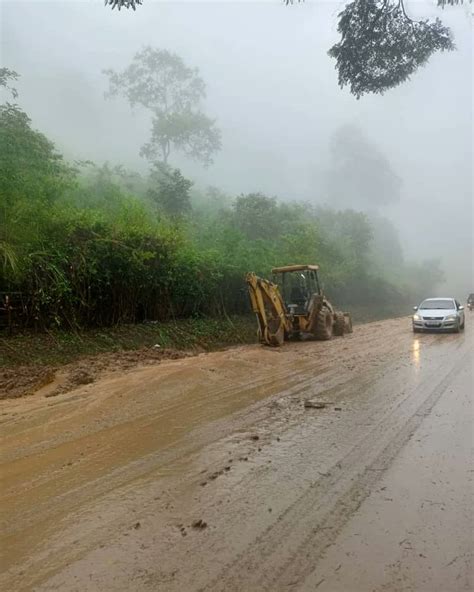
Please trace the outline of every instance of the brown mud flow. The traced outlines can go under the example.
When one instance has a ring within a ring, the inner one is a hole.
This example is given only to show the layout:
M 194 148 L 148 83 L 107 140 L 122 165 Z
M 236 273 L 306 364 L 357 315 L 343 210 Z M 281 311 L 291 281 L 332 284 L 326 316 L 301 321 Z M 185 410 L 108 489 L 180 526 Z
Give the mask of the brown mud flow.
M 115 353 L 101 353 L 94 356 L 82 356 L 79 361 L 73 362 L 56 368 L 50 364 L 14 365 L 0 369 L 0 399 L 15 398 L 32 395 L 39 391 L 47 396 L 53 396 L 70 391 L 81 385 L 90 383 L 106 372 L 121 372 L 129 370 L 138 365 L 156 364 L 163 360 L 176 359 L 187 357 L 194 355 L 194 351 L 183 351 L 153 347 L 143 347 L 130 351 L 122 351 Z M 26 343 L 26 348 L 39 345 Z M 5 343 L 5 338 L 0 345 L 0 352 Z
M 350 523 L 424 421 L 436 408 L 472 358 L 472 338 L 468 327 L 465 335 L 412 335 L 408 318 L 362 325 L 353 334 L 327 343 L 311 342 L 290 343 L 279 349 L 248 346 L 103 374 L 98 380 L 51 398 L 45 388 L 30 397 L 1 402 L 2 455 L 0 503 L 2 515 L 2 588 L 10 590 L 266 590 L 309 589 L 324 585 L 314 570 L 329 547 L 350 527 Z M 308 399 L 325 402 L 324 408 L 308 408 L 303 404 Z

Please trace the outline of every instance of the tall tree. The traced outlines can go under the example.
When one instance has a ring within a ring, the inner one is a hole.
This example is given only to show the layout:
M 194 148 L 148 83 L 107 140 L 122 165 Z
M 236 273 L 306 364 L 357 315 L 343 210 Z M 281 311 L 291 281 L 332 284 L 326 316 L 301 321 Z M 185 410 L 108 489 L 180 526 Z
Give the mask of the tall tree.
M 189 192 L 193 184 L 190 180 L 186 179 L 182 174 L 179 169 L 174 169 L 169 166 L 162 163 L 158 163 L 154 167 L 150 176 L 150 183 L 149 196 L 158 206 L 162 210 L 171 217 L 176 218 L 190 212 L 191 208 L 190 196 Z
M 373 239 L 371 245 L 371 257 L 374 262 L 385 275 L 388 279 L 395 269 L 398 270 L 402 268 L 404 261 L 403 249 L 397 229 L 391 220 L 382 216 L 376 214 L 372 214 L 369 219 L 373 233 Z
M 241 231 L 249 240 L 270 239 L 276 236 L 278 225 L 278 206 L 276 198 L 268 197 L 261 193 L 252 193 L 238 196 L 233 204 L 232 213 L 232 222 L 235 228 Z
M 338 30 L 342 39 L 327 52 L 336 60 L 340 87 L 349 86 L 351 93 L 358 98 L 367 93 L 382 93 L 406 81 L 420 67 L 426 64 L 431 56 L 438 51 L 449 51 L 455 48 L 450 30 L 439 19 L 414 21 L 410 16 L 404 0 L 352 0 L 338 16 Z M 135 8 L 142 4 L 143 0 L 105 0 L 105 4 L 115 8 Z M 464 0 L 437 0 L 437 4 L 442 8 L 462 4 Z M 296 0 L 282 0 L 286 5 L 293 4 Z
M 16 105 L 5 103 L 0 106 L 0 286 L 3 281 L 7 270 L 16 274 L 19 251 L 30 237 L 42 216 L 48 214 L 52 203 L 67 189 L 73 185 L 75 171 L 65 163 L 52 142 L 41 133 L 32 129 L 29 117 Z
M 326 176 L 326 190 L 329 202 L 333 206 L 376 211 L 379 207 L 397 202 L 400 196 L 401 180 L 391 167 L 390 163 L 383 153 L 374 145 L 370 142 L 357 126 L 347 125 L 338 129 L 332 138 L 330 147 L 332 160 L 331 166 Z
M 164 50 L 147 47 L 135 55 L 130 65 L 122 73 L 109 70 L 105 72 L 109 79 L 109 96 L 123 95 L 132 106 L 140 105 L 152 113 L 152 126 L 150 140 L 141 148 L 141 155 L 153 162 L 160 162 L 167 164 L 172 148 L 207 166 L 212 163 L 212 155 L 221 148 L 221 135 L 216 123 L 201 111 L 201 102 L 206 96 L 205 83 L 199 75 L 198 70 L 187 67 L 179 55 Z
M 28 115 L 17 106 L 7 103 L 0 106 L 0 204 L 10 206 L 16 204 L 20 199 L 30 201 L 38 200 L 44 203 L 51 203 L 67 188 L 71 185 L 75 173 L 74 169 L 65 163 L 61 154 L 57 152 L 53 143 L 40 132 L 33 129 Z

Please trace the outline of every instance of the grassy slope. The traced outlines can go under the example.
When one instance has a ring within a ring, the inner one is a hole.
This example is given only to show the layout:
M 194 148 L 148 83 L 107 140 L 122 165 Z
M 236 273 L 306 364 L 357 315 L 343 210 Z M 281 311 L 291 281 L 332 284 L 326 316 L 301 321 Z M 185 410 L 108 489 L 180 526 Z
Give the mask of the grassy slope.
M 169 348 L 181 350 L 211 350 L 234 344 L 255 342 L 256 336 L 256 324 L 253 316 L 222 319 L 187 319 L 157 324 L 151 323 L 136 325 L 124 325 L 111 328 L 82 331 L 77 333 L 61 331 L 56 331 L 45 333 L 25 333 L 6 338 L 0 336 L 0 368 L 17 365 L 44 364 L 60 365 L 90 355 L 106 352 L 133 350 L 158 344 L 162 348 Z
M 6 368 L 18 365 L 61 365 L 87 356 L 106 352 L 125 351 L 151 347 L 157 344 L 164 349 L 209 351 L 236 344 L 256 342 L 256 322 L 253 315 L 228 318 L 214 318 L 184 319 L 162 323 L 152 323 L 136 325 L 122 325 L 117 327 L 89 330 L 79 332 L 51 331 L 47 333 L 33 333 L 29 332 L 8 337 L 0 335 L 0 367 Z M 407 310 L 378 310 L 358 308 L 351 310 L 354 322 L 367 322 L 407 314 Z

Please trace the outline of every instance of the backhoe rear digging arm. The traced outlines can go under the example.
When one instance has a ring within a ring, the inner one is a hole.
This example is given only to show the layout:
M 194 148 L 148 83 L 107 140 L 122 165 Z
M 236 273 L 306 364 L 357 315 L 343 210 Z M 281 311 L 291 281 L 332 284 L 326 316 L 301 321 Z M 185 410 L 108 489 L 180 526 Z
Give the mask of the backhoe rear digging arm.
M 285 306 L 277 285 L 264 279 L 260 278 L 254 273 L 249 273 L 246 277 L 252 308 L 257 317 L 259 329 L 259 337 L 260 341 L 268 345 L 277 346 L 283 343 L 285 336 L 289 330 Z

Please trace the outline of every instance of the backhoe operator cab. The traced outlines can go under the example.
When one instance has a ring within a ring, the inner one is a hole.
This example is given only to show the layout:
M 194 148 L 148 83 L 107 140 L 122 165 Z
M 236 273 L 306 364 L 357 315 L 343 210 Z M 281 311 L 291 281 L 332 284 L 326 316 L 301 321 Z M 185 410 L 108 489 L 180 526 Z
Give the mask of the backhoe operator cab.
M 279 288 L 288 313 L 294 315 L 302 315 L 307 314 L 311 303 L 311 298 L 316 295 L 322 297 L 322 290 L 318 275 L 319 266 L 315 265 L 293 265 L 295 266 L 280 267 L 272 269 L 272 280 Z
M 248 273 L 246 277 L 252 309 L 257 317 L 259 341 L 268 345 L 278 346 L 290 338 L 297 338 L 304 334 L 309 334 L 318 339 L 327 340 L 333 336 L 352 332 L 352 323 L 350 315 L 341 311 L 336 311 L 323 292 L 318 273 L 319 265 L 293 265 L 273 268 L 271 281 L 259 277 L 254 273 Z

